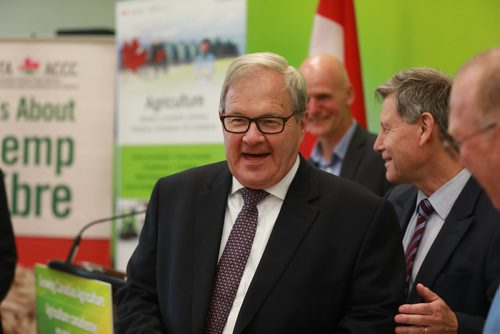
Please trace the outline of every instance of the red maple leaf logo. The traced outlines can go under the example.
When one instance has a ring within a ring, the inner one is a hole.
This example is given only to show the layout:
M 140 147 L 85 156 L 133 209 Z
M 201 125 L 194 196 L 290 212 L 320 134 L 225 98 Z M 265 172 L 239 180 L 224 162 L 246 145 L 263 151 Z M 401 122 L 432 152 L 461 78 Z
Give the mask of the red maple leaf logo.
M 23 60 L 25 61 L 19 66 L 19 70 L 20 70 L 28 74 L 32 74 L 39 69 L 39 62 L 32 60 L 31 57 L 27 57 Z
M 124 42 L 121 52 L 122 58 L 122 66 L 129 69 L 134 72 L 137 72 L 137 69 L 142 66 L 146 63 L 147 55 L 148 52 L 140 47 L 138 39 L 133 39 L 130 43 Z

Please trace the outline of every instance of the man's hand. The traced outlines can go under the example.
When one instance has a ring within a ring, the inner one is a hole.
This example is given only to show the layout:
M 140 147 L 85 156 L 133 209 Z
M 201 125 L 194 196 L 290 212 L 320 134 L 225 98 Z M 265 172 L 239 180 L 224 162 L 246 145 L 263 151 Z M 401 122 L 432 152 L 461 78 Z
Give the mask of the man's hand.
M 424 299 L 424 303 L 414 304 L 404 304 L 399 307 L 399 314 L 395 316 L 395 321 L 398 325 L 395 330 L 396 334 L 426 333 L 427 334 L 456 334 L 458 330 L 458 321 L 455 314 L 440 297 L 422 284 L 418 283 L 416 287 L 417 293 Z

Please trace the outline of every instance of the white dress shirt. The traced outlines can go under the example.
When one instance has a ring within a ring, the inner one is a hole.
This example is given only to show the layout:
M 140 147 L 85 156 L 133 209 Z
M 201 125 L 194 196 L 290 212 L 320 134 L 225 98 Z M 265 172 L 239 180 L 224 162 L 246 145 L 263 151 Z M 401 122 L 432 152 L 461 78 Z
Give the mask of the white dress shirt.
M 283 202 L 290 185 L 298 169 L 300 162 L 298 155 L 296 161 L 291 169 L 283 179 L 275 185 L 265 190 L 270 194 L 257 205 L 258 213 L 258 219 L 256 231 L 250 254 L 241 279 L 239 287 L 237 292 L 223 332 L 225 334 L 233 333 L 239 311 L 266 246 L 279 213 Z M 240 190 L 243 186 L 233 177 L 232 188 L 228 198 L 219 255 L 219 261 L 222 254 L 236 219 L 243 206 L 243 199 Z
M 413 286 L 414 281 L 423 262 L 434 241 L 439 233 L 448 215 L 454 204 L 470 177 L 470 172 L 464 169 L 436 191 L 428 198 L 434 210 L 428 219 L 426 227 L 415 257 L 412 274 L 410 279 L 409 286 Z M 415 230 L 417 218 L 416 209 L 406 230 L 403 240 L 404 249 L 406 250 Z M 419 190 L 415 207 L 416 208 L 422 199 L 427 197 Z

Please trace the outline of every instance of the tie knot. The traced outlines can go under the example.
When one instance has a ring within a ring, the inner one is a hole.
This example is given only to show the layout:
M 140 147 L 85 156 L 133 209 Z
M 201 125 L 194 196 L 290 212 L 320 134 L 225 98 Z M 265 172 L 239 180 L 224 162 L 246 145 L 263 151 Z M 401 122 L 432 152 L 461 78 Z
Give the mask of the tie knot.
M 255 206 L 262 200 L 269 195 L 269 193 L 263 190 L 256 189 L 252 189 L 246 187 L 241 189 L 242 197 L 243 195 L 244 205 L 247 206 Z
M 425 221 L 427 219 L 429 215 L 431 215 L 434 210 L 430 202 L 427 198 L 423 198 L 425 199 L 421 200 L 418 206 L 418 215 L 422 217 Z
M 330 166 L 332 166 L 339 161 L 340 161 L 340 157 L 335 151 L 333 154 L 332 152 Z

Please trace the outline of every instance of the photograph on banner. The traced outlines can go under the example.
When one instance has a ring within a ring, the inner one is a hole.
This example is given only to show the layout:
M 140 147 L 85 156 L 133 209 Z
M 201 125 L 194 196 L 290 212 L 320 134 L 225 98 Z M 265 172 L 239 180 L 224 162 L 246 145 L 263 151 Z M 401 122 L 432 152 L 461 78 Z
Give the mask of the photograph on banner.
M 241 0 L 160 0 L 138 1 L 117 2 L 117 40 L 119 72 L 118 81 L 119 141 L 120 145 L 178 145 L 222 142 L 222 135 L 216 130 L 220 128 L 217 112 L 220 89 L 227 69 L 234 58 L 245 52 L 245 1 Z
M 125 271 L 129 258 L 137 245 L 139 235 L 145 219 L 145 214 L 138 214 L 115 221 L 115 234 L 114 232 L 115 250 L 114 267 L 123 272 Z M 147 208 L 147 201 L 143 199 L 131 199 L 121 198 L 117 200 L 117 206 L 122 214 L 123 213 L 141 212 Z
M 92 40 L 46 40 L 0 40 L 0 165 L 6 176 L 5 183 L 16 237 L 73 238 L 84 224 L 92 220 L 111 215 L 113 208 L 113 192 L 114 98 L 115 48 L 113 39 Z M 87 237 L 110 239 L 110 226 L 99 226 L 89 231 Z M 36 254 L 37 250 L 21 249 L 23 253 Z
M 117 94 L 118 124 L 117 211 L 125 213 L 135 208 L 144 206 L 156 181 L 160 178 L 189 168 L 224 159 L 223 141 L 218 111 L 220 91 L 228 65 L 237 57 L 246 52 L 246 0 L 133 0 L 118 3 L 116 8 L 118 77 Z M 133 233 L 121 233 L 133 224 L 121 221 L 116 226 L 116 252 L 115 267 L 123 269 L 137 241 Z M 140 231 L 140 222 L 136 229 Z

